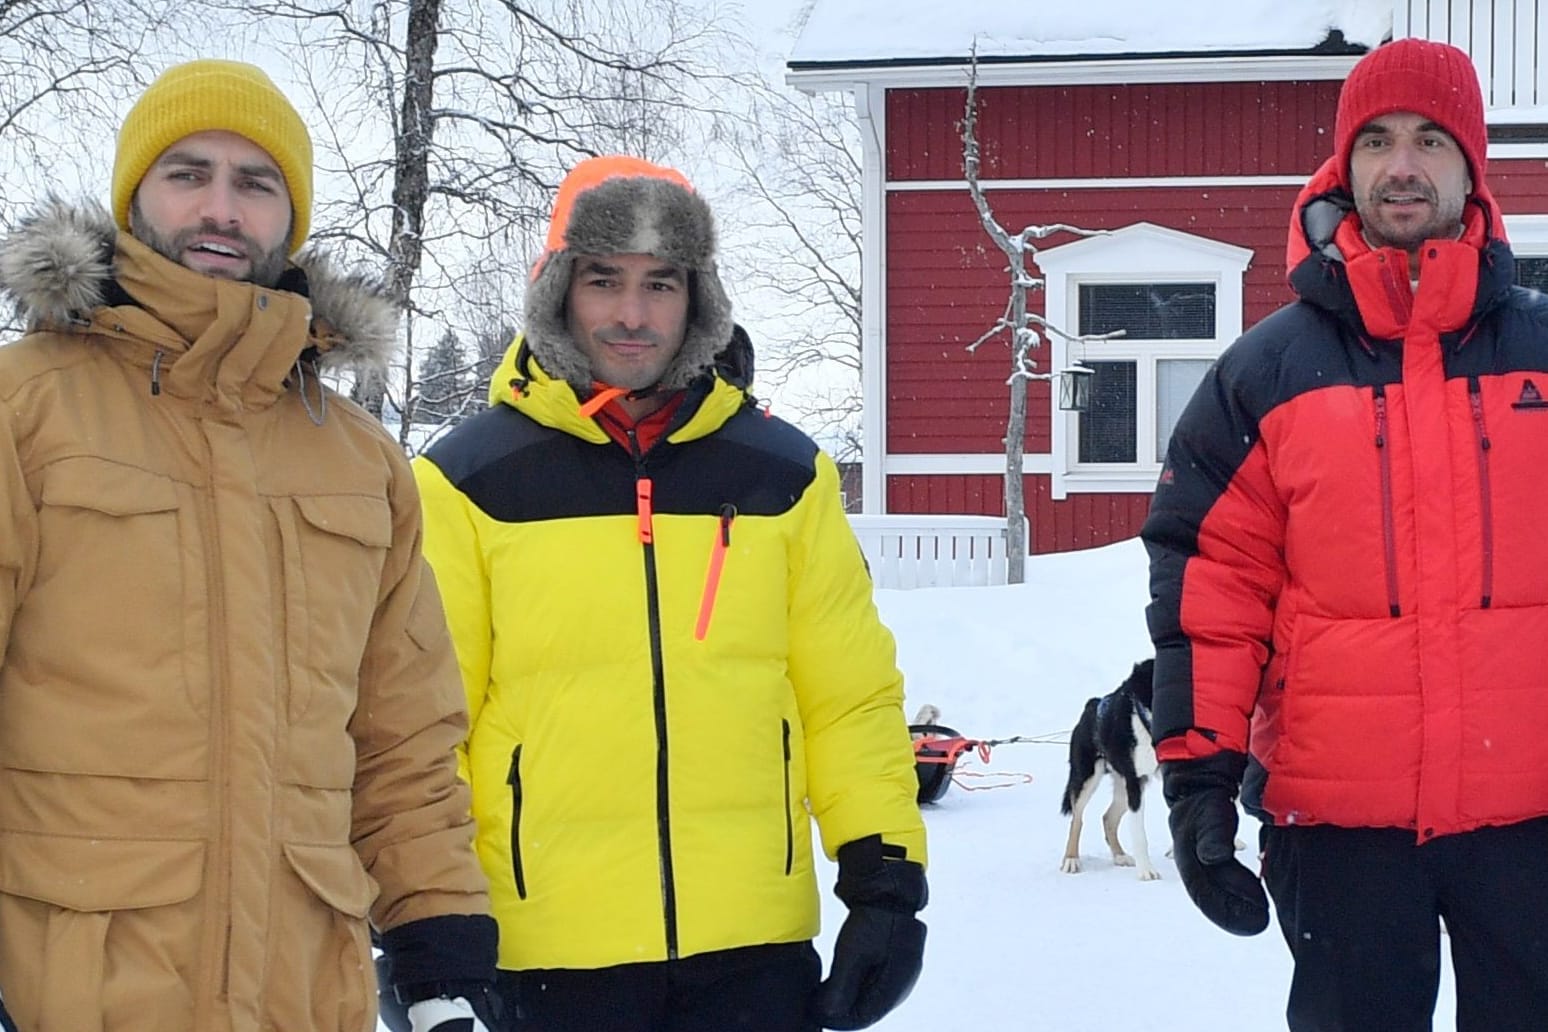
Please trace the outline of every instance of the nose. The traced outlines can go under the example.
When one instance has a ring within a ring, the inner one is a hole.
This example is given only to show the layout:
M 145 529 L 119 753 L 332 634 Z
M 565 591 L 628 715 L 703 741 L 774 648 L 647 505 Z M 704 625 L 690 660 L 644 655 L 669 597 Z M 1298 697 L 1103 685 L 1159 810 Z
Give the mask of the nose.
M 1421 175 L 1423 169 L 1419 147 L 1414 141 L 1405 140 L 1397 143 L 1390 149 L 1387 170 L 1389 177 L 1406 180 Z
M 223 228 L 236 226 L 241 219 L 235 191 L 230 183 L 223 178 L 216 178 L 210 182 L 202 192 L 200 214 L 203 219 Z
M 642 327 L 646 321 L 647 306 L 644 292 L 637 288 L 630 288 L 623 291 L 619 299 L 617 314 L 618 320 L 625 328 L 633 330 Z

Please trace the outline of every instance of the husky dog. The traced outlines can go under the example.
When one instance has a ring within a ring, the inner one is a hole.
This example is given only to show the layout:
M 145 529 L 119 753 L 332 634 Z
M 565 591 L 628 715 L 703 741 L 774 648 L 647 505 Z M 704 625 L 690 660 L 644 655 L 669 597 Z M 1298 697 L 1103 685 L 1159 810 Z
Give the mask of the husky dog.
M 1137 866 L 1140 881 L 1160 879 L 1149 857 L 1143 810 L 1144 793 L 1151 775 L 1158 769 L 1151 734 L 1153 660 L 1147 659 L 1135 665 L 1126 681 L 1106 696 L 1089 699 L 1071 735 L 1069 755 L 1069 780 L 1061 801 L 1061 813 L 1071 816 L 1070 831 L 1061 869 L 1068 874 L 1081 872 L 1079 845 L 1084 811 L 1105 773 L 1112 776 L 1114 795 L 1102 818 L 1105 839 L 1117 866 Z M 1126 808 L 1138 818 L 1130 822 L 1136 847 L 1134 856 L 1124 851 L 1118 839 L 1118 826 Z

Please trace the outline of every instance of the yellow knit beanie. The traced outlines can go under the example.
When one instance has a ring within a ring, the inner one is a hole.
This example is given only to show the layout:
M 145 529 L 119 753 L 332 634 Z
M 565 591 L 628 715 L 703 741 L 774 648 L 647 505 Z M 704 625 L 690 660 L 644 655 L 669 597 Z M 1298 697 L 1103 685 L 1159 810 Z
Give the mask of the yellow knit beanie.
M 127 114 L 118 135 L 111 195 L 112 211 L 118 227 L 127 231 L 132 198 L 145 174 L 168 147 L 191 134 L 214 130 L 234 132 L 254 142 L 269 154 L 283 174 L 293 208 L 290 254 L 298 250 L 308 236 L 313 192 L 313 162 L 310 136 L 298 113 L 261 69 L 246 63 L 207 59 L 180 64 L 163 72 Z

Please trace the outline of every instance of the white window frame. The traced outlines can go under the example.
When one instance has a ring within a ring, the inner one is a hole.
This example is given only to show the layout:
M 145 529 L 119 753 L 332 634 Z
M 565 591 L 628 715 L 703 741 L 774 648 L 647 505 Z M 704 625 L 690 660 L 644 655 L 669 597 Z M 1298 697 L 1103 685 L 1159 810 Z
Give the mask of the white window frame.
M 1528 214 L 1524 215 L 1504 215 L 1505 233 L 1510 243 L 1513 254 L 1519 258 L 1548 258 L 1548 214 Z
M 1050 371 L 1055 372 L 1082 358 L 1095 361 L 1134 361 L 1136 365 L 1136 457 L 1135 463 L 1079 463 L 1078 413 L 1057 409 L 1057 386 L 1049 393 L 1053 410 L 1051 498 L 1060 501 L 1072 493 L 1151 493 L 1160 472 L 1160 463 L 1149 458 L 1156 454 L 1156 361 L 1168 359 L 1215 358 L 1242 333 L 1243 276 L 1254 255 L 1252 250 L 1142 221 L 1111 232 L 1038 252 L 1037 263 L 1044 276 L 1045 312 L 1052 325 L 1069 333 L 1079 326 L 1079 287 L 1089 283 L 1212 283 L 1215 288 L 1216 327 L 1213 339 L 1129 341 L 1123 338 L 1097 344 L 1072 343 L 1057 334 L 1050 334 Z

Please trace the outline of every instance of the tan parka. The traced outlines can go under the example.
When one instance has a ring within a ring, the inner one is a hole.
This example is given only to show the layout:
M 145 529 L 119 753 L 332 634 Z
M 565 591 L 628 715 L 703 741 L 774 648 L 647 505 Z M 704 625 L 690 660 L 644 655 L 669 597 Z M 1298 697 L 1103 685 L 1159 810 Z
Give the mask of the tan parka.
M 487 913 L 484 881 L 472 854 L 468 793 L 456 775 L 454 748 L 466 732 L 463 697 L 434 583 L 421 558 L 419 500 L 404 456 L 376 421 L 318 384 L 315 361 L 379 362 L 392 337 L 393 309 L 375 292 L 303 259 L 310 290 L 274 290 L 197 275 L 115 232 L 105 212 L 51 206 L 0 246 L 0 281 L 35 329 L 0 352 L 0 962 L 0 994 L 24 1032 L 365 1031 L 374 1028 L 376 999 L 366 916 L 385 929 L 434 915 Z

